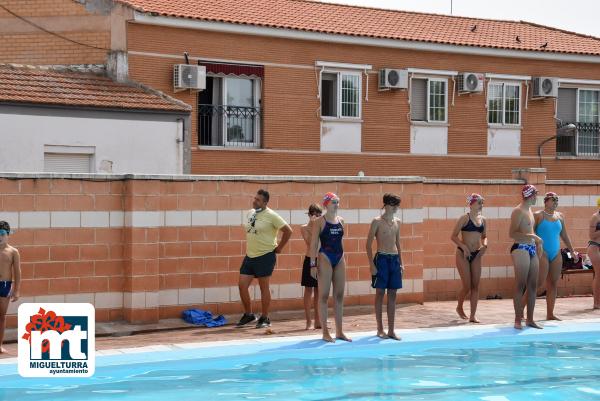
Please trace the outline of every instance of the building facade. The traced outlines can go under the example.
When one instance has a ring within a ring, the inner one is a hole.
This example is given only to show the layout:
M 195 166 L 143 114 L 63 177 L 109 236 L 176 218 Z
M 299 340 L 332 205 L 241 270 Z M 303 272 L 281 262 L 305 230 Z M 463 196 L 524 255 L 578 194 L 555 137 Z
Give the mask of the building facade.
M 0 64 L 0 172 L 43 172 L 121 174 L 181 174 L 189 171 L 189 141 L 185 141 L 185 137 L 189 137 L 190 106 L 146 88 L 117 82 L 103 75 L 103 71 L 81 66 L 82 71 L 51 68 L 28 67 Z
M 599 145 L 600 39 L 523 22 L 510 22 L 381 10 L 293 0 L 195 2 L 154 0 L 84 1 L 61 0 L 42 17 L 10 0 L 8 6 L 59 30 L 68 38 L 82 38 L 97 48 L 86 47 L 78 62 L 105 60 L 115 75 L 123 74 L 191 105 L 191 173 L 200 174 L 381 175 L 416 175 L 447 178 L 474 178 L 509 177 L 510 167 L 545 167 L 551 179 L 600 179 Z M 206 67 L 206 89 L 199 91 L 173 91 L 173 66 L 186 63 Z M 62 47 L 79 45 L 51 38 L 58 51 L 51 55 L 31 49 L 4 47 L 2 58 L 17 62 L 27 58 L 39 63 L 74 62 L 77 57 L 59 56 Z M 402 89 L 380 88 L 380 74 L 383 69 L 396 69 L 407 82 Z M 61 17 L 68 12 L 90 20 L 88 25 L 61 26 Z M 461 91 L 463 73 L 474 73 L 479 82 L 477 91 Z M 539 96 L 540 77 L 550 77 L 551 96 Z M 574 125 L 568 135 L 544 142 L 557 134 L 557 126 Z M 19 42 L 26 42 L 26 28 L 20 25 Z

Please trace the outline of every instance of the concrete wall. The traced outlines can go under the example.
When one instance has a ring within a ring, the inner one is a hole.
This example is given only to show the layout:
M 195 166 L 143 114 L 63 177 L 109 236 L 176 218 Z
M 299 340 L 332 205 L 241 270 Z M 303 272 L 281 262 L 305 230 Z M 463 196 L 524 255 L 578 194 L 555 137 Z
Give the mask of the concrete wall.
M 401 230 L 402 255 L 405 266 L 404 287 L 399 293 L 400 303 L 455 299 L 460 283 L 454 264 L 455 247 L 449 239 L 452 226 L 464 210 L 466 194 L 476 191 L 487 197 L 484 212 L 488 219 L 489 250 L 484 260 L 480 297 L 498 294 L 506 298 L 512 295 L 513 277 L 509 254 L 508 221 L 510 210 L 519 200 L 520 180 L 461 181 L 453 180 L 431 181 L 416 177 L 285 177 L 245 176 L 222 178 L 211 176 L 146 177 L 90 176 L 85 179 L 65 179 L 50 175 L 4 174 L 0 181 L 0 219 L 7 219 L 16 231 L 9 240 L 22 252 L 22 301 L 90 302 L 95 304 L 99 321 L 123 319 L 134 322 L 152 322 L 162 318 L 178 317 L 185 308 L 198 307 L 221 313 L 237 313 L 241 311 L 237 287 L 239 268 L 245 252 L 245 232 L 241 226 L 243 213 L 247 210 L 257 189 L 263 187 L 271 192 L 270 206 L 291 223 L 294 233 L 287 247 L 280 256 L 272 280 L 273 309 L 278 310 L 302 308 L 300 279 L 305 247 L 298 227 L 306 221 L 305 210 L 310 203 L 318 201 L 326 191 L 336 191 L 341 197 L 341 214 L 347 222 L 344 244 L 347 267 L 346 305 L 371 304 L 373 300 L 368 263 L 364 250 L 366 237 L 371 219 L 380 213 L 382 193 L 396 192 L 403 198 L 399 216 L 403 222 Z M 526 178 L 542 190 L 554 190 L 561 196 L 560 210 L 565 213 L 568 228 L 575 247 L 586 246 L 588 220 L 595 210 L 595 200 L 600 194 L 600 182 L 546 182 L 544 173 L 527 173 Z M 567 277 L 560 282 L 559 295 L 591 294 L 591 274 Z M 11 304 L 9 326 L 16 325 L 16 304 Z M 256 287 L 250 292 L 255 300 L 259 293 Z
M 177 121 L 177 116 L 157 115 L 136 113 L 85 112 L 19 107 L 0 107 L 0 132 L 2 139 L 0 150 L 0 171 L 9 172 L 44 172 L 44 150 L 47 145 L 92 147 L 95 151 L 93 162 L 96 172 L 109 173 L 105 169 L 106 161 L 112 162 L 112 172 L 118 174 L 132 173 L 147 174 L 181 174 L 183 166 L 183 144 L 176 141 L 182 138 L 183 123 Z

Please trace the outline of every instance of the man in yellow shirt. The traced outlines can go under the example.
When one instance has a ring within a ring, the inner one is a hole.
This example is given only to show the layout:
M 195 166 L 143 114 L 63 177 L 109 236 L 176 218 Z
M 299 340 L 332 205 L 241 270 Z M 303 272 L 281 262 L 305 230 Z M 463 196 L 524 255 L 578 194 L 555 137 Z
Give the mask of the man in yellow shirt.
M 261 189 L 256 194 L 253 201 L 253 208 L 249 212 L 244 226 L 246 231 L 247 251 L 240 270 L 239 288 L 240 296 L 245 312 L 237 325 L 239 328 L 257 319 L 251 310 L 251 302 L 249 292 L 249 287 L 253 279 L 257 277 L 261 293 L 262 313 L 255 328 L 270 327 L 270 321 L 268 314 L 271 299 L 269 285 L 269 279 L 273 272 L 276 262 L 276 255 L 282 251 L 292 234 L 291 228 L 284 219 L 267 206 L 270 196 L 268 191 Z M 280 229 L 282 233 L 281 241 L 277 243 L 277 236 Z

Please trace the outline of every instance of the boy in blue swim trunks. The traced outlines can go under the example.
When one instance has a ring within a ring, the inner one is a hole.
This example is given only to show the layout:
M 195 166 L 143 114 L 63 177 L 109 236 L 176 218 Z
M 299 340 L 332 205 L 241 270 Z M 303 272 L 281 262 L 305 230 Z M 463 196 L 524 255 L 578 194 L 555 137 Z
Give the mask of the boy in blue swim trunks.
M 20 258 L 18 250 L 8 244 L 8 239 L 10 232 L 10 226 L 8 222 L 4 221 L 0 221 L 0 354 L 7 351 L 2 347 L 4 336 L 7 309 L 10 301 L 15 301 L 19 299 L 20 277 Z
M 366 251 L 370 266 L 372 278 L 372 287 L 376 289 L 375 310 L 377 325 L 377 337 L 401 340 L 395 333 L 394 327 L 396 303 L 396 291 L 402 287 L 402 274 L 404 270 L 402 264 L 400 242 L 400 221 L 394 216 L 398 209 L 401 201 L 399 197 L 393 194 L 384 194 L 383 199 L 383 214 L 373 219 L 366 241 Z M 383 299 L 387 289 L 387 302 L 388 332 L 384 333 L 382 317 Z M 372 252 L 372 245 L 374 238 L 377 243 L 377 252 L 374 258 Z

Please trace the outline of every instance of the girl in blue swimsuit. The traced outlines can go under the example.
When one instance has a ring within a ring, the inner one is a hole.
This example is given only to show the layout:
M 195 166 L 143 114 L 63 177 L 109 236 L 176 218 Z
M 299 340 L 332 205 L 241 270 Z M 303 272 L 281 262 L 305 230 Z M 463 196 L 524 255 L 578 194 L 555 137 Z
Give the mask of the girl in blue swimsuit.
M 343 332 L 342 326 L 344 294 L 345 290 L 345 262 L 343 256 L 342 240 L 344 233 L 344 220 L 337 215 L 339 203 L 339 198 L 336 194 L 329 192 L 324 197 L 322 203 L 326 213 L 314 221 L 313 226 L 310 255 L 311 263 L 311 275 L 318 279 L 320 316 L 323 333 L 323 341 L 332 342 L 336 339 L 351 341 Z M 335 309 L 336 332 L 335 339 L 330 335 L 327 325 L 329 293 L 332 283 Z
M 578 257 L 574 250 L 570 239 L 566 230 L 563 214 L 556 211 L 558 204 L 558 195 L 553 192 L 547 192 L 544 198 L 544 209 L 534 213 L 534 217 L 535 223 L 534 228 L 535 232 L 543 241 L 543 252 L 539 257 L 539 275 L 537 285 L 539 290 L 546 284 L 547 315 L 546 320 L 561 320 L 554 315 L 554 309 L 557 293 L 557 284 L 560 277 L 562 266 L 562 258 L 560 244 L 561 237 L 576 259 Z
M 594 271 L 593 292 L 594 305 L 593 306 L 594 309 L 600 309 L 600 197 L 597 200 L 598 213 L 594 213 L 590 221 L 589 232 L 589 236 L 590 240 L 588 244 L 587 253 L 591 260 Z

